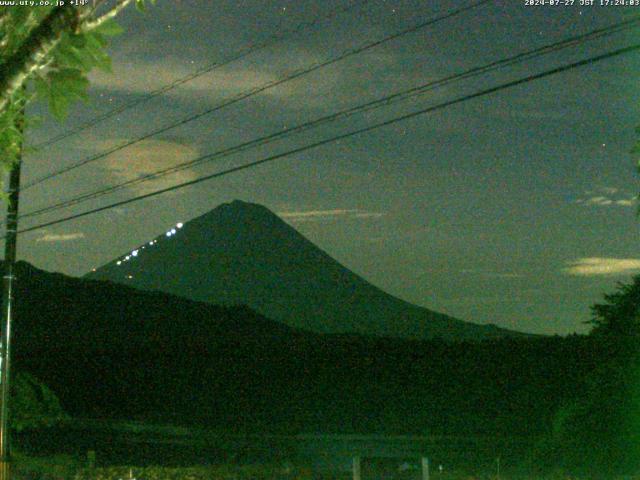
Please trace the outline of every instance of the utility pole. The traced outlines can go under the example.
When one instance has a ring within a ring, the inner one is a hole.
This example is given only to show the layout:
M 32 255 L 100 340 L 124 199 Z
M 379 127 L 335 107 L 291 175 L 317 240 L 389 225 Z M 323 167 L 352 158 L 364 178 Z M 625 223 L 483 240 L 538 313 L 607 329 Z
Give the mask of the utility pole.
M 22 140 L 20 140 L 19 153 L 9 173 L 8 204 L 7 208 L 3 282 L 2 303 L 2 327 L 0 345 L 0 480 L 10 480 L 10 439 L 9 416 L 10 384 L 11 341 L 11 327 L 14 311 L 14 289 L 15 277 L 14 268 L 16 257 L 17 247 L 18 208 L 20 185 L 20 177 L 22 157 Z M 18 116 L 17 127 L 22 134 L 24 127 L 24 109 Z

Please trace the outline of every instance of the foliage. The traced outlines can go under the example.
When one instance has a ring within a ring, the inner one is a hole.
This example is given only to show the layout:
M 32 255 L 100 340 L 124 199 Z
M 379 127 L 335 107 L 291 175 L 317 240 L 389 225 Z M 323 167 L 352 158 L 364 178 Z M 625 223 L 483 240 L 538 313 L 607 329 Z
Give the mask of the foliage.
M 539 447 L 536 460 L 543 462 L 548 467 L 559 467 L 567 471 L 611 478 L 615 474 L 636 472 L 640 467 L 640 446 L 637 440 L 640 434 L 640 276 L 636 276 L 630 284 L 618 284 L 618 291 L 604 296 L 604 302 L 593 306 L 592 331 L 589 338 L 593 344 L 592 350 L 601 352 L 597 366 L 589 375 L 580 396 L 557 411 L 552 431 Z
M 287 467 L 267 464 L 265 465 L 251 465 L 241 466 L 229 465 L 173 468 L 156 466 L 143 467 L 127 466 L 100 468 L 93 468 L 79 469 L 73 480 L 93 480 L 97 479 L 108 480 L 125 480 L 131 478 L 150 480 L 267 480 L 278 478 L 289 480 L 312 480 L 311 469 L 298 467 Z
M 353 475 L 350 469 L 344 467 L 338 470 L 329 470 L 319 469 L 307 464 L 293 464 L 263 463 L 242 465 L 229 463 L 209 465 L 175 467 L 127 465 L 88 468 L 80 466 L 78 461 L 64 456 L 49 458 L 21 458 L 17 462 L 19 472 L 17 476 L 19 480 L 32 480 L 36 478 L 44 480 L 126 480 L 130 479 L 141 480 L 310 480 L 351 480 Z M 494 470 L 479 472 L 451 469 L 441 472 L 432 470 L 431 478 L 439 480 L 587 480 L 589 476 L 568 476 L 559 472 L 541 476 L 519 471 L 503 472 L 498 476 Z M 614 476 L 606 480 L 640 480 L 639 476 Z
M 476 435 L 524 436 L 541 433 L 561 401 L 575 392 L 578 381 L 591 366 L 585 360 L 585 337 L 509 339 L 478 343 L 425 342 L 354 336 L 323 336 L 291 329 L 241 307 L 222 308 L 157 292 L 150 293 L 115 284 L 49 274 L 19 262 L 16 313 L 22 322 L 16 326 L 15 363 L 40 378 L 57 378 L 56 391 L 68 412 L 75 417 L 136 420 L 185 426 L 204 425 L 235 432 L 295 433 L 299 432 Z
M 5 169 L 10 168 L 15 162 L 19 155 L 22 143 L 22 134 L 23 128 L 19 119 L 26 102 L 25 95 L 16 95 L 15 101 L 9 104 L 5 110 L 0 115 L 0 166 Z
M 28 456 L 20 452 L 12 452 L 13 472 L 12 478 L 19 480 L 71 480 L 82 467 L 81 463 L 74 457 L 67 455 L 58 455 L 47 457 L 40 457 Z
M 618 284 L 618 291 L 604 296 L 605 302 L 601 304 L 597 304 L 592 307 L 593 317 L 591 323 L 594 327 L 591 334 L 603 338 L 609 338 L 619 344 L 621 343 L 630 347 L 636 344 L 640 336 L 640 276 L 635 276 L 631 284 Z
M 112 19 L 132 0 L 118 0 L 111 7 L 105 0 L 93 2 L 96 7 L 52 6 L 29 7 L 25 6 L 0 7 L 0 101 L 0 165 L 5 168 L 10 167 L 16 160 L 23 141 L 23 113 L 26 105 L 38 98 L 47 101 L 51 113 L 58 119 L 64 118 L 71 104 L 79 100 L 86 101 L 89 82 L 86 75 L 94 68 L 111 71 L 111 61 L 106 49 L 109 37 L 121 33 L 121 29 Z M 145 0 L 135 0 L 138 9 L 144 9 Z
M 12 428 L 17 431 L 49 426 L 67 418 L 56 395 L 45 385 L 30 374 L 23 372 L 17 374 L 13 384 L 11 407 L 11 420 Z

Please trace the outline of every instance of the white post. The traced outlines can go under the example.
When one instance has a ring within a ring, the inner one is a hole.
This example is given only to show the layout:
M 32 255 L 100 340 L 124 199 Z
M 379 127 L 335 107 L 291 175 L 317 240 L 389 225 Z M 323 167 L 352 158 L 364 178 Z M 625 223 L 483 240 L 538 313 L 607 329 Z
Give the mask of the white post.
M 353 480 L 361 480 L 361 458 L 358 456 L 354 456 L 356 457 L 353 457 L 352 465 L 353 469 Z
M 422 472 L 422 480 L 429 480 L 430 475 L 429 474 L 429 461 L 427 457 L 423 457 L 421 458 Z

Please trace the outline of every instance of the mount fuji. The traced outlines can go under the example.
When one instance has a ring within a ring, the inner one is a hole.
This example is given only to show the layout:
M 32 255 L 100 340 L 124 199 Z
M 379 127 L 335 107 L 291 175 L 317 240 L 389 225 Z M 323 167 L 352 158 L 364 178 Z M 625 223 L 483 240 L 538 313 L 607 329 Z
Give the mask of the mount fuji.
M 355 333 L 378 336 L 418 339 L 474 340 L 510 336 L 521 334 L 491 325 L 481 325 L 463 321 L 407 302 L 386 293 L 339 263 L 307 239 L 266 207 L 236 200 L 222 205 L 184 224 L 179 224 L 157 237 L 87 274 L 86 278 L 124 284 L 143 290 L 152 291 L 156 290 L 193 300 L 221 305 L 246 305 L 268 317 L 294 327 L 321 333 Z

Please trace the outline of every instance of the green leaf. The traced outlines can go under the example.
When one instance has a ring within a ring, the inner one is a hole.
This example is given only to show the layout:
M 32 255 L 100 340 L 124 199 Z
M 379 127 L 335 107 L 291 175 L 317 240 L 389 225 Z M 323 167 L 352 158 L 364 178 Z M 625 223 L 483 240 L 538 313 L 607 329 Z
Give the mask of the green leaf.
M 122 34 L 124 30 L 115 20 L 111 19 L 103 23 L 94 29 L 91 33 L 98 33 L 105 36 L 116 36 Z
M 106 49 L 109 43 L 105 35 L 102 34 L 98 32 L 93 31 L 86 34 L 88 39 L 91 38 L 98 45 L 103 49 Z
M 49 100 L 49 107 L 53 116 L 60 120 L 65 119 L 68 109 L 68 101 L 63 96 L 59 95 L 50 95 Z
M 94 32 L 89 32 L 79 35 L 65 35 L 54 52 L 55 66 L 65 68 L 79 69 L 84 72 L 89 72 L 92 68 L 96 67 L 108 72 L 111 72 L 111 60 L 105 49 L 108 43 L 104 35 Z
M 63 35 L 62 39 L 53 53 L 56 66 L 64 68 L 74 68 L 88 71 L 92 66 L 90 61 L 87 61 L 87 57 L 83 57 L 82 49 L 75 48 L 69 35 Z
M 105 43 L 104 38 L 99 34 L 90 33 L 86 35 L 86 45 L 83 53 L 90 59 L 92 68 L 94 66 L 104 71 L 111 72 L 111 59 L 104 49 Z
M 73 68 L 82 70 L 86 70 L 90 69 L 90 64 L 87 64 L 78 50 L 68 45 L 61 45 L 56 52 L 56 62 L 58 67 L 67 68 Z
M 56 118 L 61 119 L 65 117 L 72 102 L 77 100 L 88 101 L 87 90 L 89 83 L 83 72 L 77 69 L 67 68 L 49 72 L 47 76 L 50 86 L 49 103 L 51 111 Z
M 50 91 L 49 84 L 46 80 L 39 75 L 34 75 L 33 80 L 34 86 L 36 90 L 36 96 L 42 98 L 46 98 L 50 95 Z
M 136 0 L 136 1 L 135 5 L 137 10 L 143 13 L 147 10 L 146 9 L 145 0 Z
M 32 22 L 32 15 L 34 15 L 34 9 L 28 8 L 16 8 L 11 12 L 12 18 L 13 27 L 17 29 L 23 29 L 27 30 Z
M 71 34 L 66 36 L 69 42 L 73 47 L 77 49 L 81 49 L 85 47 L 86 43 L 86 36 L 82 34 Z

